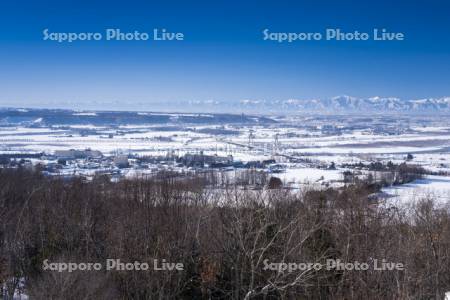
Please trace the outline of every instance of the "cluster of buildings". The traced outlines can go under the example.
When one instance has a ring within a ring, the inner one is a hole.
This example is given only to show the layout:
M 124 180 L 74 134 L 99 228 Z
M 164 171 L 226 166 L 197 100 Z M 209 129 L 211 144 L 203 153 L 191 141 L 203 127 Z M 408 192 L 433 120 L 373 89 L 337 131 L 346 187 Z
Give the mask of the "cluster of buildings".
M 195 153 L 189 153 L 179 156 L 172 153 L 160 156 L 139 156 L 131 154 L 126 154 L 104 155 L 101 151 L 89 149 L 82 150 L 71 149 L 67 150 L 57 150 L 52 154 L 34 154 L 27 158 L 22 155 L 19 161 L 14 156 L 6 157 L 0 161 L 0 165 L 7 166 L 20 166 L 31 168 L 38 166 L 48 175 L 71 176 L 77 175 L 92 176 L 101 174 L 119 177 L 123 176 L 132 170 L 145 174 L 155 173 L 168 170 L 177 172 L 213 169 L 229 170 L 249 168 L 266 169 L 272 173 L 279 173 L 284 171 L 283 166 L 278 164 L 273 159 L 258 161 L 253 161 L 243 162 L 235 160 L 232 155 L 224 156 L 206 154 L 202 151 Z

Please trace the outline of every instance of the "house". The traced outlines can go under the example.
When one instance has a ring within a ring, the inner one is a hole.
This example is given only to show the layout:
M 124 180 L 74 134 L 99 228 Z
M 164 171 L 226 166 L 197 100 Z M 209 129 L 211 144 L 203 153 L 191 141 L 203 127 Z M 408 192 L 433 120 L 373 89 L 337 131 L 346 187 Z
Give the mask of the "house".
M 205 165 L 214 166 L 227 166 L 232 164 L 233 162 L 233 156 L 231 155 L 225 157 L 214 155 L 204 155 L 203 151 L 201 151 L 200 154 L 185 154 L 181 159 L 181 161 L 184 165 L 192 167 L 204 167 Z

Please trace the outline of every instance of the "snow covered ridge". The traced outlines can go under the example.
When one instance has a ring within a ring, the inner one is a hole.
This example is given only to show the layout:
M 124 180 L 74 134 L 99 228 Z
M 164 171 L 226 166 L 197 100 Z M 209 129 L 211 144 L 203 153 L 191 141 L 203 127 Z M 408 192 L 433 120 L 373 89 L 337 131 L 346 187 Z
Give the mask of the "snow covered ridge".
M 227 111 L 239 109 L 244 110 L 258 112 L 266 111 L 271 112 L 284 112 L 288 113 L 309 112 L 399 112 L 412 113 L 435 112 L 450 113 L 450 97 L 418 99 L 402 99 L 395 97 L 383 97 L 375 96 L 375 97 L 361 98 L 343 95 L 330 98 L 320 99 L 295 99 L 275 100 L 253 99 L 245 99 L 238 101 L 198 101 L 185 103 L 190 107 L 223 108 Z
M 450 111 L 450 97 L 436 99 L 432 98 L 415 100 L 405 100 L 393 97 L 381 97 L 359 98 L 348 96 L 339 96 L 328 99 L 310 99 L 304 100 L 292 99 L 280 101 L 274 101 L 271 103 L 290 109 L 295 108 L 309 110 L 323 110 L 358 111 L 376 110 L 389 111 L 413 111 L 442 110 Z
M 261 100 L 255 101 L 246 100 L 245 102 L 241 101 L 239 105 L 263 105 L 269 107 L 273 106 L 281 108 L 283 110 L 290 110 L 294 109 L 298 111 L 340 111 L 345 112 L 378 111 L 416 112 L 437 111 L 441 111 L 450 112 L 450 97 L 438 98 L 432 98 L 413 100 L 406 100 L 394 97 L 382 97 L 358 98 L 344 95 L 326 99 L 295 99 L 268 101 Z
M 275 113 L 286 114 L 313 113 L 405 113 L 415 114 L 428 113 L 434 114 L 439 113 L 446 114 L 450 113 L 450 96 L 435 98 L 411 99 L 403 99 L 396 97 L 357 97 L 345 95 L 341 95 L 336 97 L 303 99 L 296 98 L 284 99 L 224 99 L 157 101 L 129 101 L 125 99 L 119 103 L 115 101 L 92 101 L 88 103 L 80 104 L 66 103 L 61 106 L 66 108 L 58 111 L 73 114 L 73 117 L 96 117 L 96 113 L 100 112 L 97 116 L 101 117 L 105 116 L 104 107 L 109 107 L 113 110 L 120 111 L 139 112 L 140 118 L 174 117 L 181 117 L 186 119 L 192 117 L 198 117 L 198 114 L 238 114 L 245 113 L 262 115 Z M 15 108 L 10 110 L 21 114 L 31 113 L 33 109 Z M 81 105 L 90 110 L 86 111 L 71 110 Z M 45 105 L 42 107 L 54 107 L 54 105 Z M 124 117 L 116 115 L 115 119 Z M 112 112 L 107 112 L 112 116 Z

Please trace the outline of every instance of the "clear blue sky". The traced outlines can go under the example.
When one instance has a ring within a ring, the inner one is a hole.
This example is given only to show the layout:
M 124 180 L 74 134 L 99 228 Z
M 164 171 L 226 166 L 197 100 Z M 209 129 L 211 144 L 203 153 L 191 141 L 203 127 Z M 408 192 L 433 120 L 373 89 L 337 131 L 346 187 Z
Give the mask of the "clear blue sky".
M 147 103 L 180 100 L 209 100 L 322 98 L 345 94 L 363 97 L 379 95 L 413 98 L 450 96 L 450 2 L 445 0 L 417 1 L 296 1 L 123 1 L 31 1 L 2 1 L 0 5 L 0 106 L 28 106 L 47 105 L 80 107 L 93 101 L 100 104 L 142 102 Z M 185 33 L 185 42 L 78 42 L 61 44 L 42 40 L 42 31 L 46 28 L 54 32 L 103 32 L 106 27 L 151 32 L 155 27 Z M 275 31 L 298 32 L 321 32 L 326 28 L 340 28 L 344 31 L 371 31 L 374 27 L 405 33 L 405 41 L 388 42 L 358 41 L 349 42 L 315 41 L 278 44 L 262 40 L 262 31 L 266 28 Z

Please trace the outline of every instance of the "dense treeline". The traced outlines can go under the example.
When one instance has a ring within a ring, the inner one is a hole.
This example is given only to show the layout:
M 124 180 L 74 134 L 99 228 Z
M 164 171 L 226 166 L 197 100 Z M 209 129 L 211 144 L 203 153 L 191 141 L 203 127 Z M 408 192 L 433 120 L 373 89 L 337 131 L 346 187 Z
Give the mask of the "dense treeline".
M 13 290 L 22 289 L 33 299 L 443 299 L 445 291 L 450 291 L 450 216 L 448 210 L 436 206 L 431 199 L 425 199 L 411 208 L 397 208 L 372 203 L 367 199 L 372 190 L 362 183 L 341 188 L 318 191 L 306 190 L 296 193 L 281 189 L 245 190 L 231 186 L 219 189 L 204 188 L 205 180 L 196 178 L 180 180 L 176 178 L 133 179 L 112 183 L 105 177 L 98 177 L 92 181 L 51 179 L 31 171 L 2 169 L 0 173 L 0 282 L 6 299 Z M 125 262 L 151 262 L 155 259 L 184 264 L 184 271 L 83 271 L 67 272 L 43 271 L 44 259 L 54 262 L 103 262 L 110 257 Z M 268 263 L 324 263 L 330 259 L 371 264 L 375 259 L 404 264 L 405 270 L 377 271 L 372 268 L 364 271 L 309 269 L 282 272 L 266 268 Z
M 342 167 L 359 170 L 369 170 L 367 178 L 365 175 L 363 180 L 370 183 L 376 183 L 380 185 L 380 187 L 385 186 L 399 185 L 411 182 L 415 180 L 424 178 L 424 174 L 433 174 L 433 172 L 426 171 L 423 167 L 412 164 L 408 164 L 404 162 L 400 164 L 395 164 L 390 161 L 384 165 L 382 162 L 372 162 L 368 164 L 363 164 L 362 162 L 355 164 L 343 164 Z M 344 181 L 347 183 L 355 183 L 360 180 L 358 176 L 361 172 L 344 171 Z

